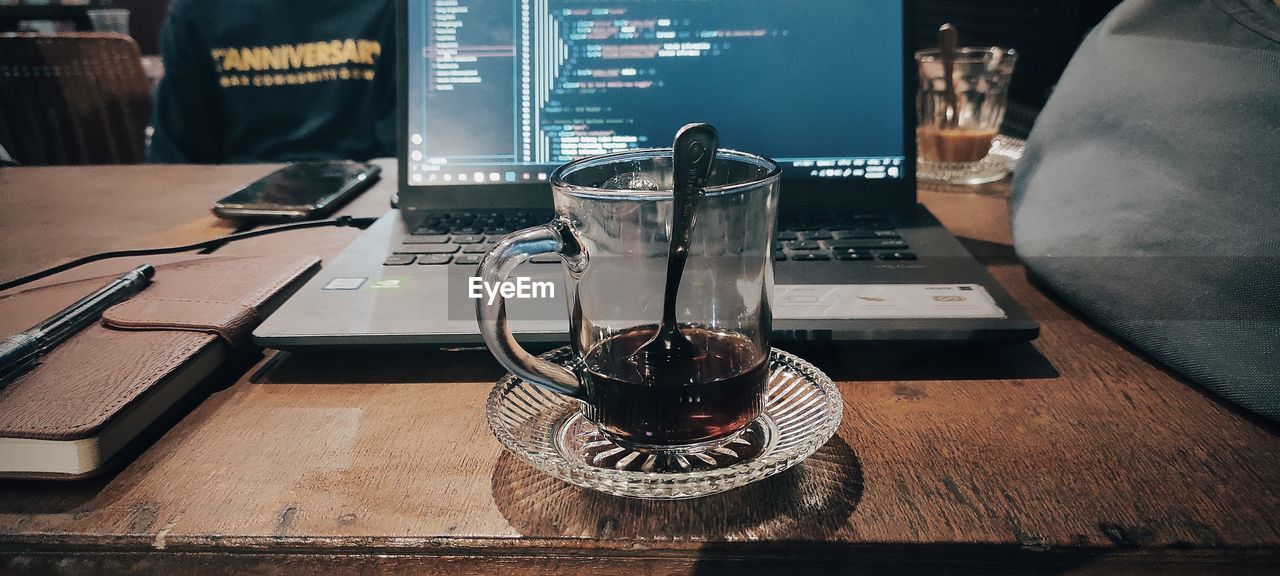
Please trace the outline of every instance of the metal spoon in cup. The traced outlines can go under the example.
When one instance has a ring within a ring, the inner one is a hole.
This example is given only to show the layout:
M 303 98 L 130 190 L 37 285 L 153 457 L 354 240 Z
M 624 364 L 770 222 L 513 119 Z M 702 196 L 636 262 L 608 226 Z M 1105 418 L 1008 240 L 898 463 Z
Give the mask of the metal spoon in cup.
M 710 124 L 687 124 L 679 130 L 673 144 L 673 217 L 664 295 L 663 315 L 660 328 L 653 338 L 638 350 L 635 356 L 644 356 L 650 365 L 653 360 L 683 359 L 696 355 L 697 349 L 680 330 L 676 318 L 676 303 L 679 286 L 688 254 L 692 231 L 696 221 L 697 209 L 709 177 L 718 146 L 718 134 Z

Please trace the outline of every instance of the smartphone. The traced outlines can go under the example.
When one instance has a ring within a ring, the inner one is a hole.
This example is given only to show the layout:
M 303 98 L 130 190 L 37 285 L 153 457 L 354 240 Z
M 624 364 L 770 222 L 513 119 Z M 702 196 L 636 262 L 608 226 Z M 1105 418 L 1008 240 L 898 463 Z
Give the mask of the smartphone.
M 375 165 L 350 161 L 296 162 L 269 174 L 220 200 L 214 205 L 213 212 L 220 217 L 234 219 L 302 220 L 321 217 L 332 211 L 345 201 L 368 188 L 377 181 L 381 168 Z

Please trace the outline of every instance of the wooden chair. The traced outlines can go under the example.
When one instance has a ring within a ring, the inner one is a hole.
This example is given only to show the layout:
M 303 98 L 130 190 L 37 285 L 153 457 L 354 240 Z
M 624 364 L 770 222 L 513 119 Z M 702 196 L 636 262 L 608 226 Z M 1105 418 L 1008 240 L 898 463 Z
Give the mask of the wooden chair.
M 0 144 L 22 165 L 141 163 L 144 159 L 146 131 L 151 107 L 151 84 L 145 74 L 137 44 L 128 36 L 110 33 L 66 33 L 54 35 L 20 34 L 0 34 Z

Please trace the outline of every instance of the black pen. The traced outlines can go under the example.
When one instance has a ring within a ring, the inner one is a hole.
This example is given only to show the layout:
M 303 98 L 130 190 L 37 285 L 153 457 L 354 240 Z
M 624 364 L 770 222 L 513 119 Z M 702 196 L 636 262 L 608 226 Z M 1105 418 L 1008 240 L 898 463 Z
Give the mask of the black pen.
M 0 385 L 34 365 L 41 356 L 86 326 L 96 321 L 106 309 L 138 293 L 148 285 L 155 272 L 155 268 L 147 263 L 125 274 L 98 290 L 78 301 L 37 325 L 21 333 L 11 336 L 0 342 Z

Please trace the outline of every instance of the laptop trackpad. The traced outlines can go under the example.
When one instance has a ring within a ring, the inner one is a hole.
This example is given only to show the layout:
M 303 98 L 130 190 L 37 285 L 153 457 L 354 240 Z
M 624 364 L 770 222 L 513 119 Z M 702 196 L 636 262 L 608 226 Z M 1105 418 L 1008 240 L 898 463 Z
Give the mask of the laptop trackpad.
M 884 284 L 880 285 L 780 284 L 775 286 L 773 311 L 775 318 L 801 320 L 856 319 L 952 319 L 1005 318 L 1006 315 L 983 286 L 976 284 Z

